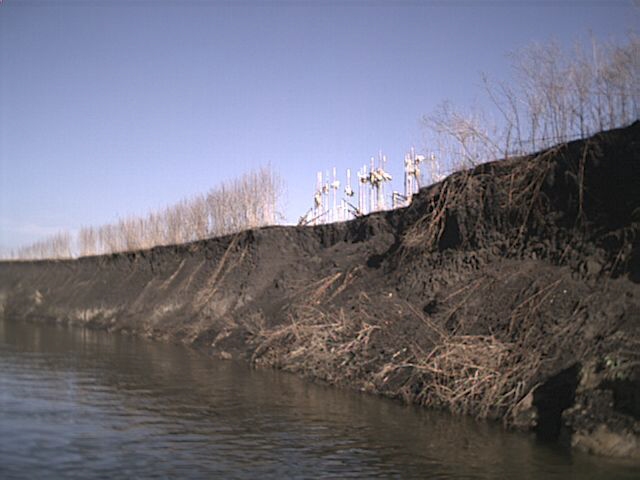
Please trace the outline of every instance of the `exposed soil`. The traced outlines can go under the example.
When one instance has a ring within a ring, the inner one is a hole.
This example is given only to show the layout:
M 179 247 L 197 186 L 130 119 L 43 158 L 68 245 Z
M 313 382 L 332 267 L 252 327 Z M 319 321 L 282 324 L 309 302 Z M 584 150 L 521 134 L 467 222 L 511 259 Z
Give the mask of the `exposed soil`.
M 258 367 L 278 368 L 327 382 L 483 418 L 501 419 L 508 426 L 536 431 L 541 438 L 571 438 L 574 446 L 599 453 L 640 459 L 640 121 L 630 126 L 552 148 L 531 156 L 502 160 L 452 175 L 440 183 L 421 190 L 406 209 L 374 214 L 345 223 L 310 227 L 271 227 L 184 245 L 68 261 L 6 262 L 0 264 L 0 314 L 18 320 L 66 322 L 193 344 L 221 357 L 243 359 Z

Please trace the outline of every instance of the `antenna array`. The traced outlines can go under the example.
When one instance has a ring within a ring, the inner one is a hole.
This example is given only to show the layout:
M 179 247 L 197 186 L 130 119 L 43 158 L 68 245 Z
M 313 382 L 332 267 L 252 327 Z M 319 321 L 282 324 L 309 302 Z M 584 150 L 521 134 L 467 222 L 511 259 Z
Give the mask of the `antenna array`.
M 393 179 L 391 174 L 387 170 L 387 157 L 380 151 L 377 158 L 371 157 L 368 167 L 365 163 L 356 173 L 357 190 L 353 190 L 351 178 L 351 169 L 346 169 L 346 181 L 340 197 L 340 189 L 341 183 L 338 178 L 336 167 L 332 167 L 331 178 L 327 170 L 324 175 L 322 171 L 317 172 L 315 191 L 313 197 L 313 207 L 298 220 L 300 225 L 314 225 L 347 220 L 374 212 L 388 209 L 385 194 L 385 185 L 391 183 Z M 399 208 L 409 204 L 413 195 L 422 187 L 422 174 L 421 165 L 428 161 L 432 181 L 439 181 L 435 178 L 433 166 L 437 167 L 437 162 L 433 154 L 428 159 L 423 155 L 416 154 L 414 147 L 405 155 L 404 164 L 404 194 L 394 190 L 391 195 L 391 208 Z

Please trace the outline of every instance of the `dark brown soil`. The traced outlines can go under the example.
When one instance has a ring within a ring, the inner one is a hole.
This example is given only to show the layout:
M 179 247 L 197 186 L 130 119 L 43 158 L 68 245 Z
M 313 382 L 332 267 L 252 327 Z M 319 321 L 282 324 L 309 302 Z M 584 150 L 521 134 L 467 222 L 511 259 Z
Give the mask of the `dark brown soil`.
M 631 126 L 553 148 L 528 157 L 505 159 L 452 175 L 444 181 L 422 190 L 406 209 L 374 214 L 347 223 L 308 227 L 269 227 L 191 244 L 68 261 L 10 262 L 0 263 L 0 313 L 14 320 L 57 321 L 193 344 L 223 358 L 242 358 L 257 367 L 275 367 L 331 383 L 477 417 L 501 419 L 506 425 L 536 431 L 540 437 L 555 439 L 571 433 L 574 445 L 598 453 L 640 458 L 640 121 Z

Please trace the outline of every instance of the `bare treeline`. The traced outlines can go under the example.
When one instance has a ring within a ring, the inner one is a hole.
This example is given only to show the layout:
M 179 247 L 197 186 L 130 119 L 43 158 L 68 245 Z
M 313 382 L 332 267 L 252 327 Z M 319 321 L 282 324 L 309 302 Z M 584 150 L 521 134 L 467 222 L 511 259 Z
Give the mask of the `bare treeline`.
M 271 167 L 263 167 L 206 193 L 183 200 L 158 212 L 153 212 L 144 217 L 127 217 L 115 223 L 95 227 L 91 226 L 83 227 L 74 235 L 63 232 L 18 249 L 11 254 L 10 258 L 23 260 L 36 259 L 54 259 L 105 254 L 150 248 L 154 246 L 185 243 L 276 223 L 278 219 L 278 203 L 282 193 L 282 180 Z
M 429 135 L 428 141 L 434 146 L 452 170 L 497 158 L 533 152 L 562 142 L 585 137 L 600 131 L 626 125 L 640 118 L 640 38 L 632 34 L 624 45 L 600 43 L 592 39 L 589 46 L 578 44 L 568 52 L 553 42 L 546 44 L 534 44 L 511 54 L 514 81 L 510 83 L 491 80 L 484 75 L 483 81 L 490 103 L 495 106 L 500 120 L 491 120 L 480 110 L 463 112 L 455 109 L 448 103 L 441 104 L 433 113 L 424 119 Z
M 67 232 L 60 232 L 44 239 L 22 247 L 11 253 L 7 258 L 18 259 L 68 258 L 72 256 L 72 236 Z

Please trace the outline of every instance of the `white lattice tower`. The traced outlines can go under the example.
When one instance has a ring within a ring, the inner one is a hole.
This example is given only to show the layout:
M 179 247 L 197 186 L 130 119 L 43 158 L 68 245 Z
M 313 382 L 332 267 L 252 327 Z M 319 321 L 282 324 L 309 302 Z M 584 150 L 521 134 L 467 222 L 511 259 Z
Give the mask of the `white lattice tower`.
M 369 177 L 367 173 L 367 166 L 363 164 L 363 167 L 359 170 L 358 175 L 358 209 L 360 214 L 363 215 L 367 213 L 367 195 L 366 195 L 368 188 Z
M 337 177 L 336 167 L 333 167 L 333 180 L 330 185 L 330 187 L 333 192 L 333 203 L 331 215 L 331 221 L 339 220 L 338 216 L 337 203 L 337 193 L 340 186 L 340 183 Z
M 373 196 L 375 200 L 372 203 L 372 211 L 382 210 L 386 208 L 384 197 L 384 184 L 392 180 L 392 176 L 385 170 L 386 158 L 380 151 L 379 158 L 379 164 L 378 168 L 374 168 L 374 157 L 371 158 L 371 163 L 372 169 L 369 178 L 369 182 L 372 188 L 375 192 Z
M 323 208 L 323 192 L 322 194 L 323 182 L 322 173 L 320 170 L 317 174 L 316 185 L 316 189 L 314 195 L 314 200 L 313 215 L 312 224 L 318 224 L 318 220 L 322 214 Z
M 347 168 L 346 173 L 346 177 L 347 179 L 344 191 L 345 196 L 350 200 L 343 200 L 342 205 L 343 219 L 347 219 L 348 215 L 348 206 L 347 202 L 350 203 L 354 203 L 350 199 L 354 196 L 354 192 L 351 186 L 351 170 Z

